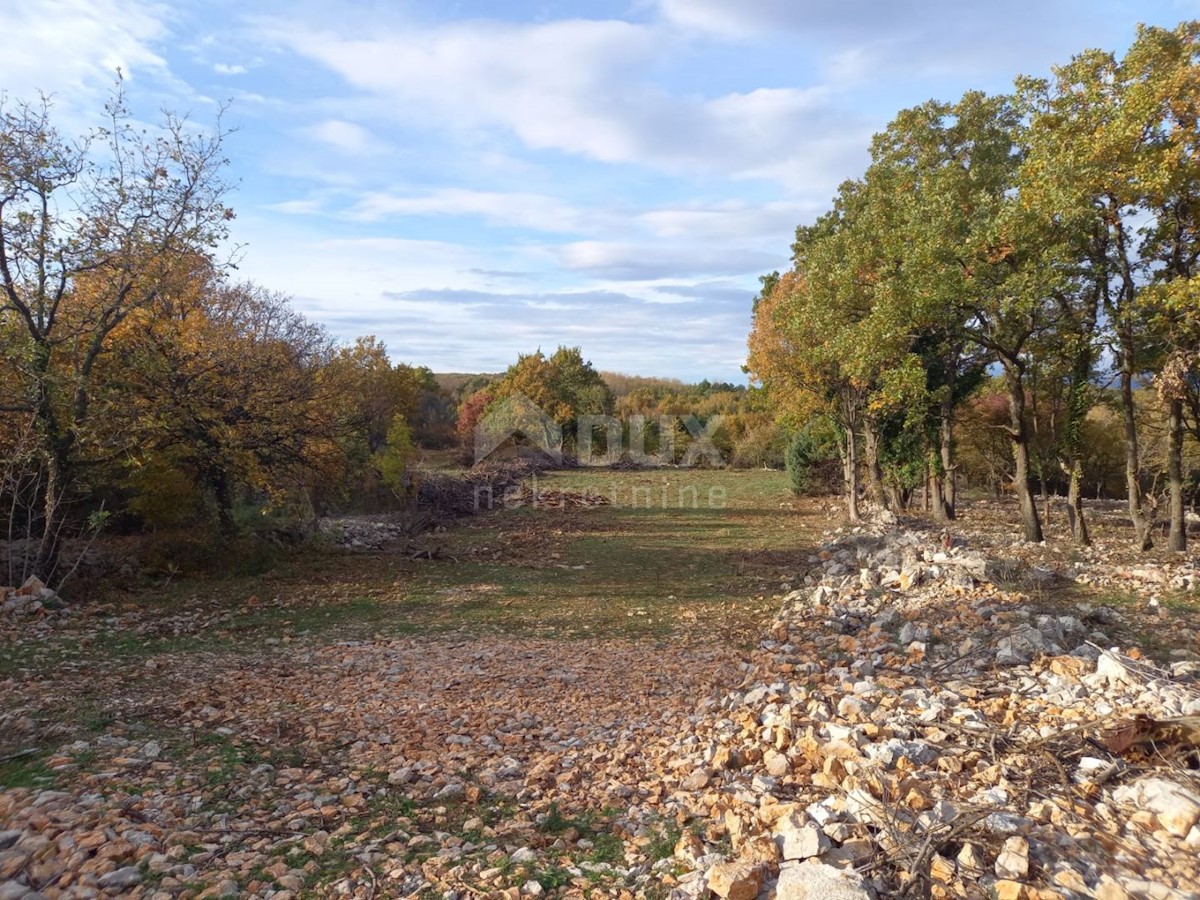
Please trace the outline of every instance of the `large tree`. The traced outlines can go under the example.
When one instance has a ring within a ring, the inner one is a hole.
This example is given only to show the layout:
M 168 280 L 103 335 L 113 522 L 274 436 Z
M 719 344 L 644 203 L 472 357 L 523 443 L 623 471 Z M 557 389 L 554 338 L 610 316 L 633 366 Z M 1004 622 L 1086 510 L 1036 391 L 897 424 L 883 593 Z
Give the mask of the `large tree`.
M 548 357 L 540 350 L 522 355 L 498 380 L 487 388 L 488 402 L 491 408 L 518 394 L 531 401 L 563 429 L 563 436 L 568 442 L 578 439 L 577 422 L 580 416 L 597 416 L 610 413 L 613 408 L 612 394 L 598 371 L 582 355 L 580 348 L 561 346 Z
M 1157 307 L 1148 298 L 1187 296 L 1176 286 L 1163 295 L 1158 286 L 1192 279 L 1200 250 L 1198 238 L 1200 171 L 1197 150 L 1197 117 L 1200 110 L 1200 23 L 1188 22 L 1173 30 L 1142 27 L 1124 58 L 1094 49 L 1081 54 L 1055 71 L 1053 79 L 1022 79 L 1019 87 L 1030 118 L 1031 150 L 1028 169 L 1044 215 L 1071 225 L 1088 238 L 1078 255 L 1093 293 L 1100 298 L 1106 337 L 1117 371 L 1125 443 L 1127 500 L 1138 548 L 1152 545 L 1153 505 L 1145 498 L 1142 479 L 1144 440 L 1138 428 L 1135 392 L 1139 381 L 1170 354 L 1188 304 Z M 1171 544 L 1181 549 L 1184 543 L 1182 491 L 1182 401 L 1168 392 L 1162 395 L 1168 408 Z
M 224 237 L 231 212 L 223 201 L 229 185 L 222 179 L 224 134 L 218 121 L 215 130 L 201 131 L 171 114 L 150 130 L 137 126 L 119 85 L 106 107 L 107 125 L 76 141 L 62 136 L 52 125 L 49 101 L 0 106 L 0 323 L 11 345 L 6 360 L 9 376 L 0 380 L 11 392 L 0 401 L 3 410 L 29 416 L 36 439 L 41 515 L 37 566 L 47 578 L 57 565 L 64 517 L 86 452 L 85 433 L 91 420 L 95 371 L 112 344 L 112 335 L 134 312 L 148 308 L 168 283 L 198 255 L 209 255 Z
M 134 469 L 167 460 L 176 471 L 186 474 L 214 502 L 220 527 L 227 534 L 234 532 L 234 505 L 239 489 L 247 488 L 278 501 L 304 488 L 311 472 L 320 471 L 330 480 L 338 474 L 348 436 L 358 428 L 343 380 L 328 377 L 333 345 L 324 330 L 291 309 L 287 298 L 251 284 L 230 284 L 208 268 L 160 295 L 113 336 L 120 355 L 109 358 L 100 374 L 107 406 L 105 433 L 126 435 L 133 440 L 123 456 Z
M 930 102 L 901 113 L 875 142 L 869 178 L 891 197 L 891 234 L 886 247 L 898 316 L 914 330 L 935 336 L 941 351 L 942 457 L 949 460 L 956 381 L 963 371 L 979 364 L 964 353 L 971 345 L 1001 365 L 1009 401 L 1008 431 L 1015 463 L 1014 480 L 1025 538 L 1042 540 L 1042 529 L 1031 486 L 1026 380 L 1031 340 L 1046 326 L 1046 304 L 1056 276 L 1052 255 L 1061 238 L 1021 203 L 1018 190 L 1023 141 L 1021 122 L 1010 98 L 969 92 L 957 104 Z M 952 462 L 942 464 L 952 474 Z

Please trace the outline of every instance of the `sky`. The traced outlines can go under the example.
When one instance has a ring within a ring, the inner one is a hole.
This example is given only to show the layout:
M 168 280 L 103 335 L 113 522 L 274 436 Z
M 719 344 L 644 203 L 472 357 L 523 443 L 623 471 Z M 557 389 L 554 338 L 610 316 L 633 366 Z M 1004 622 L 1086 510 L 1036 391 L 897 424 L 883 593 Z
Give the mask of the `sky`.
M 1122 51 L 1140 22 L 1169 27 L 1200 14 L 1200 0 L 1015 0 L 981 3 L 964 0 L 628 0 L 624 2 L 275 2 L 103 0 L 0 0 L 0 33 L 6 36 L 0 87 L 11 100 L 52 92 L 59 128 L 70 133 L 96 122 L 119 66 L 138 115 L 166 108 L 210 125 L 224 103 L 228 140 L 239 276 L 293 296 L 295 306 L 345 341 L 370 333 L 386 342 L 393 359 L 447 372 L 500 371 L 520 353 L 577 344 L 599 369 L 638 374 L 741 382 L 752 300 L 761 274 L 787 267 L 794 229 L 825 211 L 840 181 L 863 174 L 870 138 L 900 110 L 932 98 L 953 100 L 969 89 L 1006 91 L 1017 73 L 1043 75 L 1087 46 Z

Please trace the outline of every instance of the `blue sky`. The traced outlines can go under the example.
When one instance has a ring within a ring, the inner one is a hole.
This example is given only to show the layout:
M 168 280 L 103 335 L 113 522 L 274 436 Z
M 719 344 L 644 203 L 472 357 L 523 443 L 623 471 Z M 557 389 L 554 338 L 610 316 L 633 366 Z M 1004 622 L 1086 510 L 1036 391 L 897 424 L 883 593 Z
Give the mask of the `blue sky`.
M 497 371 L 523 351 L 577 344 L 601 369 L 739 382 L 757 275 L 786 266 L 794 227 L 822 212 L 840 181 L 863 172 L 869 139 L 897 110 L 933 97 L 951 100 L 970 88 L 1004 91 L 1017 73 L 1042 74 L 1084 47 L 1124 48 L 1139 21 L 1166 26 L 1200 15 L 1200 0 L 1154 2 L 1019 0 L 1003 3 L 830 0 L 631 0 L 627 2 L 547 2 L 153 3 L 140 0 L 0 0 L 5 59 L 0 85 L 12 98 L 52 91 L 65 130 L 93 121 L 120 65 L 136 109 L 147 113 L 164 106 L 209 123 L 219 103 L 232 100 L 225 120 L 238 130 L 228 141 L 242 275 L 294 296 L 297 307 L 344 339 L 372 333 L 385 340 L 394 358 L 444 371 Z

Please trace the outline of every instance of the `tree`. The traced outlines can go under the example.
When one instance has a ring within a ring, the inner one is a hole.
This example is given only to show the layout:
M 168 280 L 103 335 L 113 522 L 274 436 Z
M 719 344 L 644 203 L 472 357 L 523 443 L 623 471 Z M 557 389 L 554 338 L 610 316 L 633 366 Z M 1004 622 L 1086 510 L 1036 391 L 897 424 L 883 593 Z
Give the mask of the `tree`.
M 1143 28 L 1122 63 L 1136 77 L 1137 89 L 1128 102 L 1149 107 L 1149 175 L 1143 182 L 1145 207 L 1153 212 L 1153 221 L 1142 228 L 1141 254 L 1151 261 L 1152 282 L 1145 290 L 1153 329 L 1164 355 L 1159 382 L 1160 395 L 1168 414 L 1169 549 L 1182 552 L 1188 547 L 1184 497 L 1184 413 L 1189 384 L 1195 384 L 1198 362 L 1196 349 L 1200 344 L 1200 119 L 1200 22 L 1192 21 L 1173 30 Z
M 168 114 L 154 131 L 137 130 L 119 84 L 106 108 L 107 125 L 77 142 L 62 137 L 51 125 L 50 103 L 0 105 L 0 325 L 14 340 L 9 375 L 1 380 L 11 393 L 0 402 L 0 409 L 32 416 L 38 440 L 37 462 L 42 472 L 38 567 L 47 578 L 57 565 L 62 521 L 76 481 L 90 419 L 95 370 L 112 345 L 112 334 L 134 313 L 151 305 L 169 282 L 198 255 L 209 255 L 223 237 L 232 213 L 223 203 L 228 186 L 222 178 L 224 130 L 200 133 L 186 121 Z
M 456 432 L 460 445 L 468 456 L 473 452 L 476 428 L 486 412 L 487 408 L 493 399 L 492 392 L 487 388 L 481 388 L 469 394 L 460 404 L 457 415 Z
M 1148 287 L 1193 277 L 1197 258 L 1198 183 L 1197 129 L 1200 89 L 1197 62 L 1200 22 L 1187 22 L 1172 30 L 1142 27 L 1124 58 L 1094 49 L 1074 57 L 1068 65 L 1056 69 L 1053 80 L 1022 79 L 1019 86 L 1030 115 L 1033 143 L 1029 167 L 1049 202 L 1045 213 L 1073 224 L 1091 237 L 1082 258 L 1105 316 L 1108 343 L 1116 360 L 1125 443 L 1127 500 L 1138 548 L 1151 546 L 1153 518 L 1142 489 L 1143 443 L 1138 431 L 1134 394 L 1137 381 L 1171 352 L 1171 323 L 1155 316 L 1145 300 Z M 1163 397 L 1169 408 L 1172 543 L 1182 546 L 1182 411 L 1176 399 Z
M 612 394 L 600 374 L 582 355 L 580 348 L 562 346 L 547 358 L 540 349 L 531 354 L 523 354 L 488 390 L 491 407 L 517 394 L 525 396 L 563 428 L 564 439 L 569 441 L 577 439 L 576 423 L 580 416 L 609 414 L 613 407 Z
M 394 416 L 386 437 L 386 444 L 372 456 L 372 463 L 378 471 L 383 482 L 397 498 L 403 498 L 409 495 L 411 485 L 408 480 L 408 467 L 414 452 L 410 428 L 403 414 L 398 413 Z
M 842 458 L 844 490 L 849 521 L 860 521 L 857 438 L 869 390 L 843 365 L 838 343 L 830 338 L 838 333 L 842 310 L 825 303 L 812 289 L 805 275 L 793 270 L 772 281 L 770 291 L 756 300 L 749 344 L 748 369 L 760 381 L 778 405 L 784 422 L 801 427 L 816 417 L 827 416 L 840 432 L 839 452 Z
M 792 492 L 797 495 L 807 495 L 822 486 L 819 469 L 827 461 L 836 461 L 838 455 L 834 440 L 834 436 L 821 420 L 812 420 L 804 427 L 796 430 L 789 438 L 785 450 L 785 466 Z
M 213 500 L 222 531 L 230 535 L 235 529 L 233 511 L 238 489 L 246 487 L 279 502 L 290 493 L 305 488 L 313 471 L 333 479 L 343 458 L 346 433 L 353 423 L 346 415 L 340 382 L 325 377 L 332 353 L 331 341 L 323 329 L 292 310 L 286 297 L 249 284 L 229 284 L 209 267 L 188 281 L 162 290 L 151 305 L 138 311 L 113 338 L 120 355 L 111 354 L 97 380 L 106 387 L 106 433 L 129 435 L 133 440 L 124 455 L 135 468 L 166 458 L 191 476 Z
M 897 271 L 898 295 L 903 297 L 911 327 L 940 336 L 944 348 L 945 402 L 951 406 L 964 345 L 973 345 L 1001 365 L 1009 401 L 1009 433 L 1015 466 L 1013 481 L 1026 540 L 1041 541 L 1042 529 L 1031 486 L 1026 381 L 1031 340 L 1046 327 L 1046 303 L 1059 276 L 1054 263 L 1062 242 L 1054 224 L 1036 216 L 1020 202 L 1018 175 L 1023 155 L 1023 131 L 1011 98 L 969 92 L 956 104 L 931 102 L 901 113 L 875 144 L 873 170 L 889 185 L 895 211 L 887 252 Z M 941 442 L 947 446 L 951 429 L 947 425 Z M 950 419 L 951 408 L 945 409 L 943 421 Z

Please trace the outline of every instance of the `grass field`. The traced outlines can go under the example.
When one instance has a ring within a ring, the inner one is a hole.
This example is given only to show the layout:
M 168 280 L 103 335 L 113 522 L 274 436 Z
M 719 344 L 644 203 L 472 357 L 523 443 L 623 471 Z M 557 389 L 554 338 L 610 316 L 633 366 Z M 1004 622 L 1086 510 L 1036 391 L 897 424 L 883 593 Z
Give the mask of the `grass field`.
M 804 560 L 817 532 L 813 505 L 793 502 L 782 473 L 681 470 L 641 472 L 580 470 L 539 476 L 537 490 L 599 493 L 612 505 L 580 509 L 544 505 L 492 512 L 445 536 L 442 551 L 455 559 L 450 565 L 436 561 L 414 571 L 406 592 L 419 620 L 509 628 L 565 635 L 611 636 L 666 635 L 708 616 L 743 618 L 761 624 L 762 599 Z
M 39 635 L 9 634 L 0 648 L 0 677 L 29 678 L 122 669 L 160 653 L 253 652 L 269 642 L 452 632 L 537 634 L 542 636 L 701 639 L 751 643 L 773 607 L 772 597 L 796 572 L 829 524 L 819 503 L 794 499 L 780 471 L 653 470 L 638 472 L 581 469 L 538 476 L 538 490 L 594 492 L 616 500 L 610 505 L 591 508 L 498 508 L 421 539 L 436 558 L 418 561 L 390 551 L 357 553 L 322 546 L 280 556 L 273 569 L 262 575 L 180 580 L 131 586 L 103 599 L 103 614 L 87 612 L 93 598 L 80 598 L 86 612 L 66 628 Z

